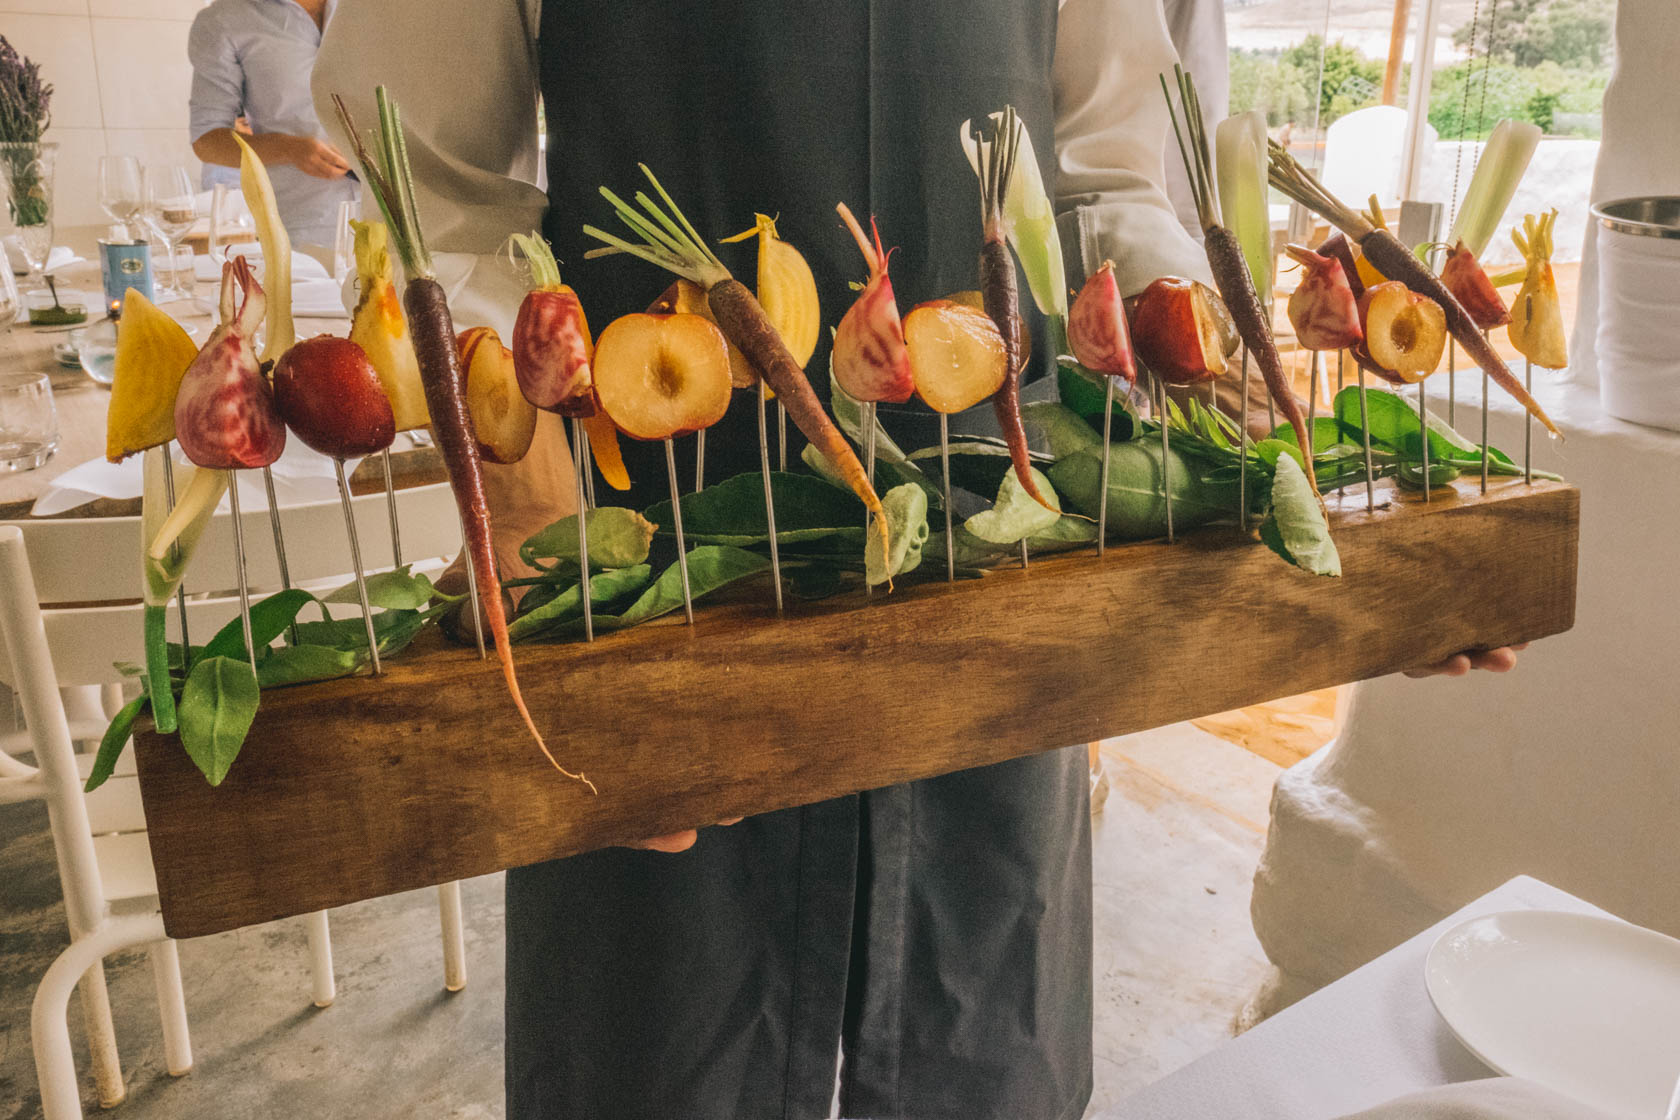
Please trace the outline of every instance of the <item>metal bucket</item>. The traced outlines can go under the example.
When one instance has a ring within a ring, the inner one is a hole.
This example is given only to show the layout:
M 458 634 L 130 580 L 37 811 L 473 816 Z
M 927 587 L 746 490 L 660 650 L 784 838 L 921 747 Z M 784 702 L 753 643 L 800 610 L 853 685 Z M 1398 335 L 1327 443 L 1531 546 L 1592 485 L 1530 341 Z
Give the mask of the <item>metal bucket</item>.
M 1592 206 L 1592 215 L 1599 224 L 1599 318 L 1597 344 L 1602 408 L 1611 415 L 1634 422 L 1680 431 L 1680 196 L 1653 196 L 1617 200 Z

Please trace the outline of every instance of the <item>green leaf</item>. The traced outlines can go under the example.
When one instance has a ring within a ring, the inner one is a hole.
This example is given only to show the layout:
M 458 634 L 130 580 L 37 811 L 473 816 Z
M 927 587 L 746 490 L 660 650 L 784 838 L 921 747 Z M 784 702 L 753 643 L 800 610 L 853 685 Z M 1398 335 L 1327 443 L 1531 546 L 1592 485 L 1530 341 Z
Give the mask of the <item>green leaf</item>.
M 1100 452 L 1102 441 L 1099 427 L 1094 427 L 1074 410 L 1056 402 L 1035 402 L 1024 405 L 1021 410 L 1024 426 L 1036 436 L 1039 442 L 1048 446 L 1050 455 L 1056 460 L 1081 451 L 1094 450 Z M 1096 413 L 1096 421 L 1100 426 L 1101 410 L 1100 403 Z
M 518 642 L 544 635 L 582 616 L 581 582 L 559 590 L 554 596 L 513 620 L 509 625 L 510 640 Z M 592 575 L 590 585 L 592 610 L 608 606 L 647 587 L 652 575 L 652 568 L 645 563 L 626 568 L 618 568 Z
M 405 610 L 386 610 L 372 615 L 375 636 L 381 656 L 399 653 L 415 637 L 425 624 L 453 604 L 448 601 L 436 603 L 425 611 Z M 366 657 L 367 641 L 365 624 L 359 612 L 352 616 L 317 622 L 298 623 L 298 645 L 318 645 Z
M 261 688 L 277 687 L 307 682 L 334 679 L 352 675 L 366 659 L 365 643 L 360 651 L 345 650 L 319 645 L 305 645 L 271 647 L 259 658 L 257 676 Z
M 641 514 L 623 507 L 601 507 L 588 512 L 586 519 L 591 570 L 626 568 L 645 563 L 656 525 Z M 549 567 L 543 560 L 568 562 L 575 571 L 579 566 L 578 530 L 576 515 L 560 519 L 528 538 L 520 547 L 520 558 L 530 567 Z
M 166 630 L 166 606 L 146 604 L 143 609 L 144 650 L 147 672 L 145 687 L 147 692 L 156 697 L 154 705 L 154 724 L 159 732 L 167 734 L 176 731 L 177 721 Z
M 767 571 L 770 565 L 767 558 L 756 553 L 728 546 L 704 545 L 691 550 L 688 555 L 691 596 L 695 600 L 739 580 Z M 618 616 L 604 616 L 595 620 L 598 628 L 622 629 L 639 624 L 681 608 L 683 604 L 681 577 L 678 565 L 673 563 L 631 607 Z
M 307 604 L 316 601 L 315 596 L 305 590 L 295 588 L 282 591 L 252 604 L 249 612 L 253 640 L 259 652 L 268 646 L 293 623 L 299 611 Z M 199 655 L 200 661 L 215 657 L 245 658 L 247 654 L 241 618 L 235 617 L 213 636 Z
M 1054 490 L 1045 476 L 1035 469 L 1033 475 L 1041 490 L 1057 509 L 1046 509 L 1026 491 L 1012 471 L 1004 477 L 992 508 L 978 513 L 965 520 L 964 525 L 975 537 L 994 544 L 1011 545 L 1036 533 L 1046 531 L 1060 520 L 1060 506 Z
M 1158 440 L 1148 439 L 1112 445 L 1108 492 L 1108 532 L 1110 539 L 1141 540 L 1164 535 L 1166 526 L 1162 474 L 1163 455 Z M 1179 531 L 1235 516 L 1239 494 L 1235 470 L 1228 481 L 1211 481 L 1194 461 L 1182 455 L 1175 443 L 1171 455 L 1174 528 Z M 1101 446 L 1093 450 L 1081 451 L 1059 459 L 1047 472 L 1059 495 L 1079 512 L 1095 517 L 1100 509 Z M 1250 477 L 1251 491 L 1257 479 Z
M 1057 374 L 1059 403 L 1077 416 L 1090 421 L 1100 442 L 1101 421 L 1107 390 L 1105 376 L 1086 369 L 1070 356 L 1064 355 L 1057 359 Z M 1116 443 L 1130 440 L 1140 431 L 1139 418 L 1133 409 L 1128 388 L 1123 384 L 1116 384 L 1111 437 Z M 1028 409 L 1037 405 L 1025 405 L 1022 410 L 1024 418 Z
M 91 792 L 105 782 L 114 771 L 115 766 L 131 737 L 134 723 L 149 702 L 149 695 L 142 694 L 129 702 L 116 714 L 102 737 L 94 762 L 84 787 L 84 792 Z
M 388 610 L 413 610 L 423 608 L 440 594 L 426 575 L 410 573 L 410 566 L 406 565 L 398 569 L 366 576 L 365 582 L 370 607 Z M 329 593 L 322 601 L 328 603 L 361 604 L 357 584 L 353 581 Z
M 258 682 L 248 662 L 242 658 L 209 656 L 200 660 L 189 673 L 179 706 L 179 724 L 181 741 L 189 756 L 214 787 L 222 782 L 239 753 L 256 712 L 259 700 Z
M 1304 570 L 1317 575 L 1341 576 L 1341 564 L 1321 507 L 1311 488 L 1304 471 L 1291 453 L 1278 458 L 1272 489 L 1272 507 L 1260 530 L 1261 539 L 1279 555 Z
M 861 547 L 866 509 L 852 493 L 821 478 L 800 474 L 771 472 L 779 543 L 819 540 L 837 534 L 850 534 Z M 762 474 L 754 472 L 741 474 L 681 498 L 685 537 L 690 543 L 742 546 L 769 542 Z M 671 505 L 668 500 L 648 508 L 647 517 L 661 526 L 661 535 L 675 536 Z
M 921 562 L 929 531 L 927 518 L 928 506 L 925 493 L 918 487 L 911 484 L 900 484 L 882 496 L 882 506 L 889 532 L 888 556 L 884 558 L 880 542 L 880 519 L 872 519 L 864 549 L 866 580 L 872 586 L 887 582 L 889 578 L 914 570 Z
M 1003 440 L 989 437 L 964 435 L 949 443 L 952 487 L 980 495 L 995 494 L 1005 476 L 1012 473 L 1013 463 L 1008 447 Z M 922 466 L 930 478 L 943 479 L 939 447 L 933 446 L 910 453 L 910 460 Z M 1029 452 L 1029 461 L 1047 466 L 1054 459 L 1046 453 Z

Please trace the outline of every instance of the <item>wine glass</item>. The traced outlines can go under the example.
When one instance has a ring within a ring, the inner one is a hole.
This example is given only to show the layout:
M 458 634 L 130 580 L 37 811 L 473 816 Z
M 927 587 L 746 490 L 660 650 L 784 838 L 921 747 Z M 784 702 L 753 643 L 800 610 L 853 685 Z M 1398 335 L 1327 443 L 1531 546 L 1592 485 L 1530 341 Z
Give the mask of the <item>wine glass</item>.
M 99 201 L 107 217 L 124 227 L 125 237 L 133 238 L 132 224 L 141 211 L 145 201 L 139 164 L 134 156 L 101 156 L 99 166 Z
M 175 266 L 179 242 L 190 230 L 196 220 L 195 193 L 185 168 L 178 165 L 155 165 L 147 168 L 145 190 L 145 216 L 147 224 L 165 243 L 168 257 L 169 285 L 167 290 L 158 293 L 160 302 L 167 300 L 191 299 L 192 293 L 181 288 Z

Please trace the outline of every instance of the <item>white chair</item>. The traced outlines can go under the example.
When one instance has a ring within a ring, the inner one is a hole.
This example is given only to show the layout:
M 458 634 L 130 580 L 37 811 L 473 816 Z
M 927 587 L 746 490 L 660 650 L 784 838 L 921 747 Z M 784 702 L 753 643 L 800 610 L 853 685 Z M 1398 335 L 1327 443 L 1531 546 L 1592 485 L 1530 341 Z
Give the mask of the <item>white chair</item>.
M 1378 105 L 1353 111 L 1333 122 L 1326 131 L 1324 164 L 1320 177 L 1325 187 L 1336 197 L 1351 207 L 1363 209 L 1371 195 L 1375 194 L 1385 209 L 1396 207 L 1400 201 L 1400 174 L 1404 153 L 1408 115 L 1405 109 L 1394 106 Z M 1432 151 L 1436 136 L 1433 126 L 1425 125 L 1424 153 Z
M 126 1096 L 102 968 L 103 957 L 121 949 L 148 945 L 160 1003 L 167 1068 L 173 1076 L 188 1073 L 192 1060 L 176 945 L 164 934 L 131 751 L 113 777 L 91 795 L 81 790 L 93 757 L 75 754 L 74 742 L 98 741 L 121 698 L 122 679 L 113 662 L 141 660 L 139 605 L 120 600 L 134 594 L 139 571 L 137 518 L 47 519 L 0 524 L 0 632 L 7 657 L 0 658 L 0 679 L 20 697 L 25 730 L 0 737 L 0 803 L 41 797 L 47 803 L 72 943 L 46 971 L 34 1002 L 32 1028 L 45 1120 L 79 1120 L 82 1113 L 66 1018 L 69 993 L 79 980 L 99 1102 L 109 1108 Z M 283 514 L 290 572 L 299 586 L 328 587 L 343 582 L 348 548 L 337 501 L 287 508 Z M 459 549 L 459 527 L 446 484 L 398 491 L 405 555 L 443 558 Z M 206 532 L 188 575 L 189 584 L 232 584 L 234 563 L 230 519 L 219 513 Z M 459 884 L 439 887 L 447 990 L 458 991 L 466 983 Z M 243 520 L 253 587 L 280 586 L 265 507 L 259 500 Z M 316 1003 L 324 1008 L 335 998 L 326 912 L 307 917 Z M 238 613 L 236 597 L 189 598 L 188 628 L 200 644 Z M 387 529 L 383 495 L 376 493 L 353 502 L 365 556 L 378 554 Z M 32 768 L 12 756 L 26 750 L 35 754 Z M 96 604 L 45 608 L 42 603 Z

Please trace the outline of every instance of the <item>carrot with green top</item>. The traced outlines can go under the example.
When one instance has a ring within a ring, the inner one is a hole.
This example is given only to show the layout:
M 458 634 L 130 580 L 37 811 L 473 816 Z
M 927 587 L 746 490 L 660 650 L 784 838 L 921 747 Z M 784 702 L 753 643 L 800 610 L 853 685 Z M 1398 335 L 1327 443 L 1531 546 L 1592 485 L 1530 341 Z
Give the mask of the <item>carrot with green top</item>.
M 664 205 L 637 191 L 635 207 L 604 186 L 600 189 L 636 240 L 628 240 L 586 224 L 582 232 L 605 244 L 586 253 L 586 258 L 626 252 L 699 285 L 707 294 L 707 303 L 720 330 L 746 357 L 782 403 L 802 433 L 825 456 L 882 527 L 882 551 L 890 556 L 885 513 L 860 461 L 824 409 L 799 364 L 751 290 L 735 278 L 711 250 L 646 165 L 638 165 Z
M 397 107 L 384 86 L 376 89 L 379 117 L 377 158 L 367 150 L 342 99 L 332 97 L 368 184 L 380 208 L 407 276 L 403 299 L 433 432 L 443 457 L 461 519 L 483 614 L 491 632 L 506 685 L 521 718 L 547 758 L 559 772 L 596 790 L 587 777 L 567 771 L 549 750 L 522 697 L 514 665 L 494 552 L 479 447 L 465 400 L 465 382 L 446 294 L 436 279 L 418 220 L 405 141 Z

